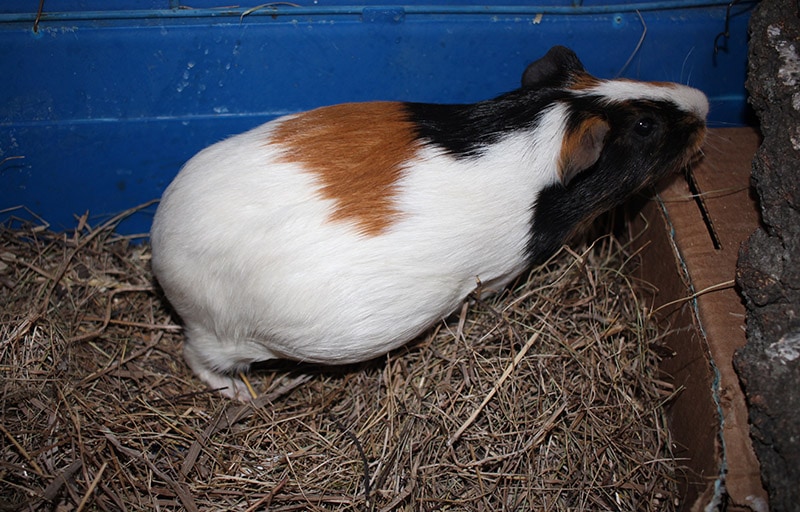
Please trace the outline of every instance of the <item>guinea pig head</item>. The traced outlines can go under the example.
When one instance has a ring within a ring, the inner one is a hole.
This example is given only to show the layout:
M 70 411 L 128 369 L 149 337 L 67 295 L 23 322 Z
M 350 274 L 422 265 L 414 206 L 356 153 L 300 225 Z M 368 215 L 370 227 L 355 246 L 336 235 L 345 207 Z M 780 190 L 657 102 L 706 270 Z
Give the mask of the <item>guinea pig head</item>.
M 557 101 L 561 121 L 560 156 L 557 169 L 558 182 L 541 191 L 534 206 L 533 239 L 530 244 L 533 261 L 539 261 L 557 246 L 559 236 L 567 238 L 598 214 L 616 206 L 638 191 L 687 166 L 701 156 L 701 146 L 705 138 L 708 100 L 700 90 L 678 84 L 663 82 L 643 82 L 624 79 L 602 80 L 589 75 L 571 50 L 557 46 L 527 68 L 523 77 L 523 88 L 560 88 L 563 94 Z

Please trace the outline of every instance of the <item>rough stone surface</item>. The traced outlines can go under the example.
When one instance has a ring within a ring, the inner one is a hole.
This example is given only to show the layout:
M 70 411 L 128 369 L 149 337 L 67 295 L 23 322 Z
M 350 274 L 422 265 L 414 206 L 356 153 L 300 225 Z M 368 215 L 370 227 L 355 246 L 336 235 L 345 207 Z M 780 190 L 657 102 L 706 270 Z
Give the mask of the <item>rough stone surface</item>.
M 772 511 L 797 510 L 800 505 L 800 366 L 800 17 L 797 0 L 764 0 L 757 6 L 751 18 L 750 66 L 747 83 L 751 103 L 759 119 L 764 140 L 753 163 L 753 180 L 762 210 L 763 225 L 741 246 L 736 279 L 746 300 L 748 344 L 736 355 L 735 363 L 743 383 L 748 400 L 753 441 L 762 469 L 762 477 L 769 493 Z

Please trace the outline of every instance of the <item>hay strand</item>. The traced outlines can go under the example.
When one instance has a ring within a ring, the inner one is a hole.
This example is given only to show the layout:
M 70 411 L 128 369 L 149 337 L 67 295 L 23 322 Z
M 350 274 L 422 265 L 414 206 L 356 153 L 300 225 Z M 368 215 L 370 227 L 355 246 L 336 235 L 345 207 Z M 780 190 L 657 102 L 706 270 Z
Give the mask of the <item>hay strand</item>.
M 458 440 L 466 429 L 475 421 L 482 410 L 494 396 L 505 381 L 519 364 L 521 360 L 532 346 L 538 340 L 541 333 L 537 331 L 527 341 L 520 352 L 515 357 L 511 364 L 509 364 L 504 372 L 481 403 L 468 418 L 449 439 L 447 444 L 451 446 Z M 542 321 L 546 321 L 549 315 L 545 315 Z

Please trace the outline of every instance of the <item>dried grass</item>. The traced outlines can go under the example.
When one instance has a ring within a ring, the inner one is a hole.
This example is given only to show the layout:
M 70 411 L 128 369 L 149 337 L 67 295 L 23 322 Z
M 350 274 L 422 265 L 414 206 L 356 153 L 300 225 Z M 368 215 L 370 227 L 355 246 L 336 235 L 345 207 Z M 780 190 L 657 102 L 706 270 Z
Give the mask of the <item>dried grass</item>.
M 114 221 L 93 230 L 83 217 L 73 233 L 55 234 L 41 226 L 12 220 L 0 228 L 0 497 L 0 510 L 298 510 L 571 510 L 675 510 L 677 469 L 662 409 L 673 393 L 669 385 L 656 378 L 658 334 L 638 300 L 630 276 L 632 258 L 616 240 L 605 237 L 580 255 L 566 250 L 501 296 L 488 301 L 475 300 L 414 343 L 375 361 L 344 368 L 321 368 L 282 362 L 255 371 L 249 378 L 262 395 L 252 406 L 233 403 L 205 390 L 180 357 L 181 334 L 152 281 L 148 266 L 148 247 L 113 234 Z

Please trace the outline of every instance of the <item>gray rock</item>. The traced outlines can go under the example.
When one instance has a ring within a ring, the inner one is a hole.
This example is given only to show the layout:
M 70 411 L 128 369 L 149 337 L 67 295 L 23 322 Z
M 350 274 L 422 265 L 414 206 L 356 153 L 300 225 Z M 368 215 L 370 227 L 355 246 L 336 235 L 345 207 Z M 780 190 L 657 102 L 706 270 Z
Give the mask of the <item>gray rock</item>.
M 762 468 L 762 477 L 769 493 L 772 511 L 800 510 L 800 358 L 800 19 L 797 0 L 764 0 L 755 8 L 750 23 L 750 59 L 747 87 L 764 139 L 753 163 L 753 182 L 761 205 L 763 224 L 740 248 L 737 277 L 747 308 L 747 345 L 737 353 L 734 361 L 747 394 L 754 447 Z

